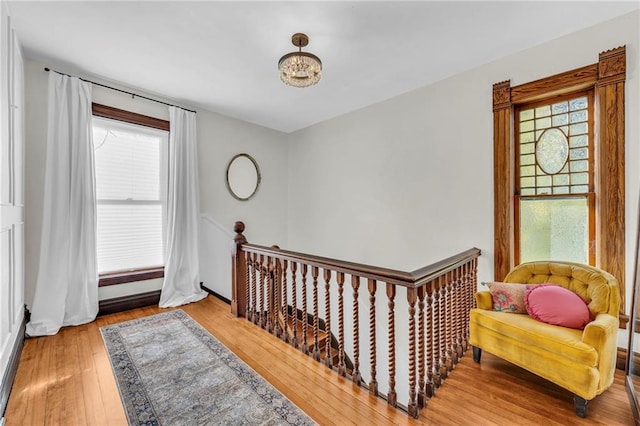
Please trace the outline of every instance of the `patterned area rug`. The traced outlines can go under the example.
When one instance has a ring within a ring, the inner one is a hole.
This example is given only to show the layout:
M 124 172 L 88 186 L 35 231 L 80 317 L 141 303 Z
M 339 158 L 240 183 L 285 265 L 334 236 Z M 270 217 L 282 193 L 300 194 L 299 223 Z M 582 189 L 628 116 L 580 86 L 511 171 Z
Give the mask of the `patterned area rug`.
M 136 425 L 315 425 L 313 421 L 297 407 L 192 319 L 181 309 L 101 328 L 102 333 L 129 423 Z

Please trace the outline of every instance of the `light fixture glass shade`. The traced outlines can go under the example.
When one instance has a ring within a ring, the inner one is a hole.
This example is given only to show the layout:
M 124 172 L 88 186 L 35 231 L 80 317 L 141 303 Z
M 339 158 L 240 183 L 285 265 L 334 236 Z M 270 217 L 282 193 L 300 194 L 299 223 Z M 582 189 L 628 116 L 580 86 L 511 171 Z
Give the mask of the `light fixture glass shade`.
M 279 62 L 280 77 L 283 82 L 294 87 L 307 87 L 315 84 L 320 80 L 321 76 L 322 65 L 320 59 L 315 55 L 305 52 L 292 52 L 282 57 Z
M 297 33 L 292 36 L 292 43 L 299 48 L 299 52 L 292 52 L 285 55 L 279 60 L 278 66 L 281 80 L 286 84 L 295 87 L 307 87 L 315 84 L 321 79 L 322 63 L 318 57 L 310 53 L 302 52 L 301 48 L 307 45 L 309 40 L 305 33 Z

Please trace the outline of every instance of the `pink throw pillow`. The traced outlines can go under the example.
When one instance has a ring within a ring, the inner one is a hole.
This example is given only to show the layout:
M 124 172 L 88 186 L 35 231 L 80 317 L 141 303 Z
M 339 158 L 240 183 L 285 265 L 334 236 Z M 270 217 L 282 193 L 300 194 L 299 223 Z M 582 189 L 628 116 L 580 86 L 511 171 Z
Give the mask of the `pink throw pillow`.
M 524 299 L 526 310 L 530 316 L 539 321 L 554 325 L 577 329 L 582 329 L 591 321 L 592 317 L 588 307 L 584 300 L 571 291 L 563 287 L 554 285 L 542 285 L 528 288 Z

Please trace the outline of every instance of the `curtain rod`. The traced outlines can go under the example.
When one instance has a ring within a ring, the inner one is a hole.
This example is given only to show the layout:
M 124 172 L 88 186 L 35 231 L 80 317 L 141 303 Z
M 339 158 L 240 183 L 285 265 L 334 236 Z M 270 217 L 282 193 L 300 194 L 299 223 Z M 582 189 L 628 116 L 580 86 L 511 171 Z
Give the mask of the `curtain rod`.
M 130 95 L 133 97 L 136 97 L 144 99 L 169 106 L 173 106 L 190 112 L 196 113 L 196 111 L 185 108 L 172 104 L 158 100 L 127 91 L 99 83 L 86 79 L 78 77 L 81 80 L 102 87 L 112 90 Z M 52 70 L 45 66 L 44 70 L 48 72 L 52 71 L 62 75 L 65 75 L 69 77 L 74 77 L 70 75 L 56 70 Z

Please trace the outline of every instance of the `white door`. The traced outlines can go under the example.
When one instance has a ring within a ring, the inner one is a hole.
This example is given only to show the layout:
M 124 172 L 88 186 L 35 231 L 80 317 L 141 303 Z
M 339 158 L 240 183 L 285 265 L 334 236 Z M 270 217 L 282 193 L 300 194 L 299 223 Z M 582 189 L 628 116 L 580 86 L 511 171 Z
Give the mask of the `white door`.
M 4 377 L 9 366 L 10 358 L 18 340 L 24 314 L 24 126 L 24 77 L 22 56 L 18 40 L 11 29 L 4 2 L 0 2 L 1 13 L 0 28 L 0 213 L 0 379 Z M 0 400 L 0 409 L 4 408 L 5 401 Z

